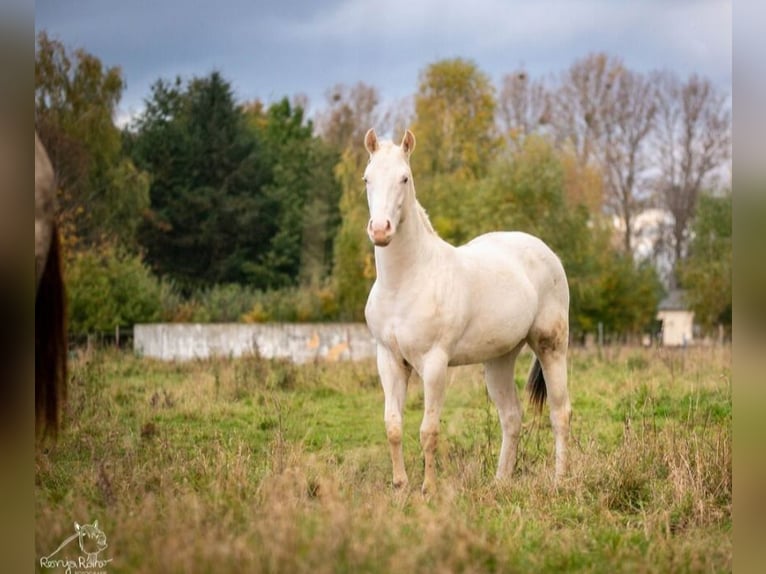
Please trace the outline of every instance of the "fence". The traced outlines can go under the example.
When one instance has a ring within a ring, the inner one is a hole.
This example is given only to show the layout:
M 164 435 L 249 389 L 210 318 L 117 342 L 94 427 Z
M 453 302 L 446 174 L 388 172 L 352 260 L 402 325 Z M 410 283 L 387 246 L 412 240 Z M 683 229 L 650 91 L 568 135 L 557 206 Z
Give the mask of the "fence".
M 187 360 L 217 356 L 232 357 L 254 354 L 268 358 L 286 358 L 298 363 L 325 361 L 358 360 L 375 357 L 375 343 L 366 325 L 361 323 L 322 323 L 314 324 L 302 323 L 236 324 L 190 324 L 165 323 L 161 324 L 136 324 L 133 329 L 133 348 L 138 355 L 166 360 Z
M 72 332 L 68 333 L 68 343 L 70 350 L 74 351 L 80 349 L 90 348 L 117 347 L 123 349 L 131 348 L 133 345 L 133 327 L 117 327 L 111 331 L 93 331 L 86 333 L 80 333 Z

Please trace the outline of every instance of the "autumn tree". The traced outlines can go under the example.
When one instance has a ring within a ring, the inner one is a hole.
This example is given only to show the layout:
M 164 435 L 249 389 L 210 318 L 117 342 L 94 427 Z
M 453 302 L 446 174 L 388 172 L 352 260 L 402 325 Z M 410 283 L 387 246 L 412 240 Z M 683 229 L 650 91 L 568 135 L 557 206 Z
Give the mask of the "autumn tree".
M 105 67 L 98 58 L 81 49 L 70 51 L 59 41 L 51 38 L 43 31 L 38 34 L 35 57 L 35 127 L 49 154 L 54 168 L 59 189 L 59 217 L 66 244 L 71 248 L 79 241 L 84 248 L 108 239 L 130 249 L 136 249 L 136 233 L 143 211 L 148 205 L 148 175 L 136 168 L 123 152 L 120 132 L 112 121 L 125 84 L 119 67 Z
M 598 214 L 602 208 L 603 188 L 603 179 L 600 166 L 594 162 L 582 164 L 573 146 L 568 144 L 567 136 L 568 130 L 562 121 L 554 123 L 554 113 L 558 104 L 556 98 L 562 97 L 557 86 L 534 77 L 525 69 L 521 68 L 503 77 L 498 104 L 497 122 L 505 139 L 508 151 L 512 154 L 520 153 L 523 149 L 527 138 L 531 136 L 544 136 L 557 143 L 564 174 L 564 193 L 572 204 L 583 204 L 590 213 Z
M 373 250 L 366 233 L 366 224 L 369 216 L 365 192 L 361 178 L 365 161 L 360 156 L 358 151 L 348 148 L 343 153 L 335 169 L 335 175 L 342 189 L 342 193 L 339 206 L 342 220 L 335 238 L 335 255 L 333 273 L 334 286 L 340 310 L 340 318 L 344 320 L 363 320 L 366 299 L 375 277 Z M 364 151 L 361 139 L 358 147 Z
M 564 159 L 568 157 L 568 151 L 559 150 L 545 137 L 533 134 L 525 139 L 516 153 L 495 162 L 489 175 L 471 186 L 471 200 L 465 204 L 466 220 L 471 222 L 470 236 L 493 230 L 517 230 L 533 234 L 544 240 L 561 258 L 568 276 L 571 297 L 570 308 L 571 331 L 575 337 L 594 331 L 600 322 L 611 333 L 632 333 L 641 331 L 652 319 L 659 294 L 659 286 L 656 273 L 649 265 L 637 265 L 628 257 L 611 246 L 611 231 L 603 218 L 595 217 L 584 204 L 566 191 L 567 186 L 573 184 Z
M 472 62 L 462 59 L 440 60 L 428 66 L 421 74 L 415 100 L 415 116 L 413 130 L 418 138 L 429 143 L 413 157 L 413 169 L 421 179 L 436 175 L 455 175 L 463 179 L 479 178 L 486 173 L 498 146 L 498 140 L 494 120 L 496 104 L 494 89 L 488 77 Z
M 690 223 L 694 217 L 698 199 L 702 190 L 711 184 L 711 178 L 719 169 L 726 168 L 731 155 L 731 111 L 726 98 L 710 81 L 695 74 L 683 81 L 676 75 L 668 72 L 657 76 L 656 81 L 659 89 L 658 126 L 655 142 L 657 151 L 656 160 L 660 173 L 656 180 L 656 189 L 662 206 L 672 214 L 674 219 L 672 232 L 675 261 L 680 262 L 684 256 Z
M 463 216 L 465 202 L 469 201 L 474 184 L 488 173 L 500 146 L 500 141 L 495 123 L 496 102 L 494 89 L 488 77 L 472 62 L 462 59 L 440 60 L 430 65 L 421 73 L 418 90 L 414 99 L 413 131 L 420 144 L 411 160 L 420 202 L 429 210 L 433 210 L 432 224 L 445 239 L 454 243 L 460 243 L 468 239 L 466 220 Z
M 340 159 L 334 169 L 334 175 L 341 191 L 339 203 L 340 224 L 334 240 L 333 286 L 340 310 L 340 318 L 348 320 L 362 320 L 365 301 L 374 277 L 372 248 L 366 235 L 365 230 L 368 214 L 361 177 L 369 156 L 362 143 L 364 135 L 369 128 L 374 127 L 382 132 L 386 132 L 387 120 L 380 106 L 380 97 L 376 88 L 362 83 L 350 87 L 341 85 L 333 87 L 327 94 L 326 108 L 318 114 L 318 131 L 323 139 L 340 152 Z

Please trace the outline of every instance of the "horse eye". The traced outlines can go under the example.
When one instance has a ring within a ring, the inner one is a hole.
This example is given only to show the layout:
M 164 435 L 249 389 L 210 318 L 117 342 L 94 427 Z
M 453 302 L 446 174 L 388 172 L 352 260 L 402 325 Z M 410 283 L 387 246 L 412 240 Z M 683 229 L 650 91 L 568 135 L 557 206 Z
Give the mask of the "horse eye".
M 403 176 L 401 183 L 406 184 L 409 180 L 408 176 Z
M 365 184 L 369 183 L 368 182 L 368 180 L 366 176 L 363 176 L 362 179 Z

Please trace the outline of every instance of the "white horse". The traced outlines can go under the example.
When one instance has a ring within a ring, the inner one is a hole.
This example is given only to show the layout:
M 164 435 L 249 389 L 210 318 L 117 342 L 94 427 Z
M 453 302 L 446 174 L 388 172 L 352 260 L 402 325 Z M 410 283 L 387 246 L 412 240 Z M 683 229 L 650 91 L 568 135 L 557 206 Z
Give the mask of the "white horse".
M 567 389 L 567 367 L 569 291 L 565 273 L 559 258 L 539 239 L 521 232 L 498 232 L 485 234 L 457 248 L 442 240 L 433 229 L 422 206 L 417 202 L 409 158 L 416 145 L 414 135 L 407 129 L 400 146 L 379 139 L 371 128 L 363 140 L 370 157 L 364 176 L 370 213 L 367 232 L 375 247 L 376 280 L 370 292 L 365 312 L 367 323 L 377 343 L 377 363 L 385 398 L 385 422 L 393 469 L 393 485 L 398 488 L 408 484 L 402 449 L 402 418 L 408 379 L 414 367 L 424 383 L 424 415 L 419 433 L 425 460 L 423 493 L 435 487 L 435 454 L 449 366 L 484 363 L 487 389 L 497 409 L 503 436 L 496 479 L 506 479 L 514 470 L 523 414 L 514 381 L 515 359 L 526 342 L 537 355 L 527 382 L 532 401 L 540 410 L 547 395 L 555 441 L 555 479 L 566 473 L 566 447 L 572 410 Z

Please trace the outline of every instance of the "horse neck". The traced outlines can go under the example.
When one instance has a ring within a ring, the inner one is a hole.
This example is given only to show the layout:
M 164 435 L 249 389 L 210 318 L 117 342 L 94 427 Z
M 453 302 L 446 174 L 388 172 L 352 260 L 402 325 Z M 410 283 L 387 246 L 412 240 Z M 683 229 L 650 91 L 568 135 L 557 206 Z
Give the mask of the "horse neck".
M 445 244 L 424 220 L 424 216 L 421 212 L 422 208 L 415 198 L 413 193 L 406 205 L 404 216 L 390 244 L 385 247 L 375 247 L 375 257 L 377 280 L 381 285 L 395 287 L 415 275 L 415 271 L 421 270 L 436 259 L 433 256 L 435 251 Z

